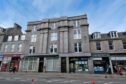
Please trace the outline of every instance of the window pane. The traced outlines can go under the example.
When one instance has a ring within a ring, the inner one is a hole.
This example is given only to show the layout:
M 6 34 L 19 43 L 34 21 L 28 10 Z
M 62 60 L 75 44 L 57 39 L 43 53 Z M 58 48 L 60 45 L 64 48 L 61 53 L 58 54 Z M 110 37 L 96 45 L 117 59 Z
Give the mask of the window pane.
M 15 36 L 14 37 L 14 41 L 18 41 L 19 36 L 17 35 Z
M 21 38 L 21 40 L 25 40 L 25 35 L 22 35 Z
M 12 36 L 8 36 L 8 41 L 12 41 Z
M 97 41 L 96 44 L 96 48 L 97 50 L 101 50 L 101 46 L 99 41 Z

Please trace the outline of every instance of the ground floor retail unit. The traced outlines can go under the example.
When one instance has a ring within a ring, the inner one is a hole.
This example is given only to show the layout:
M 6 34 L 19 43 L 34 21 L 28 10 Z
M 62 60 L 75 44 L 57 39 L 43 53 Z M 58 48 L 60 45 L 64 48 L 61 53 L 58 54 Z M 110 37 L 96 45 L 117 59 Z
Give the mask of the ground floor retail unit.
M 94 71 L 94 73 L 117 73 L 118 72 L 118 68 L 121 68 L 122 70 L 122 71 L 126 72 L 126 54 L 124 53 L 115 53 L 117 54 L 113 53 L 109 53 L 111 54 L 106 53 L 102 54 L 104 53 L 100 54 L 102 53 L 96 53 L 92 55 L 93 59 Z
M 1 71 L 8 71 L 14 67 L 16 68 L 16 72 L 17 71 L 19 70 L 20 62 L 22 54 L 3 54 L 3 60 L 1 64 Z
M 31 55 L 33 56 L 26 56 L 22 59 L 21 64 L 21 69 L 19 70 L 23 71 L 27 71 L 42 72 L 59 72 L 60 70 L 60 66 L 59 68 L 60 64 L 60 60 L 58 56 L 57 55 L 49 56 L 51 55 L 46 56 L 48 55 L 33 55 L 35 56 Z
M 82 57 L 61 57 L 57 55 L 42 55 L 36 56 L 38 55 L 34 56 L 36 55 L 32 56 L 34 55 L 30 56 L 26 56 L 22 59 L 21 64 L 21 69 L 19 70 L 24 71 L 28 71 L 43 72 L 57 72 L 68 73 L 66 72 L 70 73 L 68 72 L 72 73 L 70 72 L 74 73 L 83 72 L 88 72 L 90 68 L 89 69 L 90 61 L 90 57 L 80 56 Z

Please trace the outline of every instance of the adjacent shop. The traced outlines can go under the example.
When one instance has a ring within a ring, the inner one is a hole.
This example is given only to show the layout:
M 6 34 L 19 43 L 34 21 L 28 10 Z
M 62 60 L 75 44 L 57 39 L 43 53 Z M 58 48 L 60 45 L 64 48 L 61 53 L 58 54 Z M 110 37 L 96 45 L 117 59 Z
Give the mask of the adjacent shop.
M 4 55 L 0 54 L 0 68 L 1 70 L 1 65 L 3 60 L 3 56 Z
M 93 59 L 94 73 L 98 73 L 98 74 L 102 73 L 106 73 L 107 70 L 110 64 L 109 61 L 109 54 L 105 54 L 97 53 L 98 54 L 94 53 L 96 54 L 92 54 Z
M 58 66 L 60 66 L 59 57 L 56 55 L 29 55 L 31 56 L 26 56 L 22 59 L 21 66 L 21 71 L 27 71 L 42 72 L 59 72 L 60 71 L 60 67 Z
M 22 58 L 20 58 L 22 54 L 4 54 L 3 62 L 2 63 L 1 67 L 1 71 L 10 71 L 11 68 L 15 67 L 17 72 L 19 68 L 20 59 Z
M 119 69 L 119 68 L 123 71 L 121 72 L 126 72 L 126 54 L 121 54 L 123 53 L 119 54 L 110 54 L 111 56 L 112 64 L 113 68 L 113 72 L 116 73 L 118 73 Z
M 69 60 L 69 68 L 70 72 L 75 72 L 73 73 L 82 72 L 88 72 L 89 71 L 88 66 L 88 57 L 70 57 Z

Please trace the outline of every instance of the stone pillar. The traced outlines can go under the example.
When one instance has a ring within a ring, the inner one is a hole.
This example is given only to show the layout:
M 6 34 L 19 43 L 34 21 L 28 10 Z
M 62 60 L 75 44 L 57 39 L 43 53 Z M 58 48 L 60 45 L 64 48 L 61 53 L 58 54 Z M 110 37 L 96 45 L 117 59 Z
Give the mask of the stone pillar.
M 66 63 L 67 73 L 69 73 L 69 57 L 66 57 Z
M 88 59 L 88 63 L 89 73 L 93 73 L 94 72 L 93 63 L 93 58 L 91 57 Z
M 44 74 L 46 71 L 46 70 L 47 64 L 46 66 L 47 62 L 47 60 L 44 56 L 44 60 L 43 69 Z
M 59 72 L 61 72 L 61 57 L 59 57 Z
M 37 73 L 39 69 L 39 60 L 40 60 L 38 56 L 37 61 Z
M 21 59 L 19 63 L 19 67 L 18 72 L 22 71 L 21 70 L 22 64 L 23 59 Z
M 112 75 L 113 73 L 113 68 L 112 64 L 111 57 L 109 57 L 109 61 L 111 70 Z

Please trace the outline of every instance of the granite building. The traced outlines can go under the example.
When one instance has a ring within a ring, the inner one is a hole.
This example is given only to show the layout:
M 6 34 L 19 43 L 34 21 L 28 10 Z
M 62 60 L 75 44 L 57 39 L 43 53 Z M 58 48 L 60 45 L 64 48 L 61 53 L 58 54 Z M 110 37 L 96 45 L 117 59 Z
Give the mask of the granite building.
M 93 35 L 90 35 L 90 48 L 91 50 L 94 69 L 91 70 L 94 70 L 95 73 L 105 73 L 107 69 L 108 66 L 110 66 L 110 72 L 113 73 L 117 73 L 117 68 L 120 67 L 124 69 L 126 69 L 126 32 L 121 32 L 113 31 L 108 32 L 110 33 L 105 33 L 95 32 L 91 34 Z
M 88 27 L 89 25 L 87 21 L 87 15 L 79 15 L 81 16 L 65 17 L 53 18 L 45 19 L 38 21 L 36 21 L 28 22 L 26 33 L 27 45 L 24 47 L 26 47 L 26 51 L 27 53 L 23 59 L 21 66 L 21 71 L 26 71 L 45 72 L 86 72 L 93 71 L 91 70 L 93 66 L 92 62 L 90 58 L 91 56 L 89 44 L 89 34 Z
M 1 64 L 1 71 L 9 71 L 10 69 L 11 68 L 15 66 L 16 67 L 16 71 L 19 71 L 20 61 L 22 57 L 25 53 L 24 54 L 25 49 L 24 48 L 26 43 L 25 40 L 25 36 L 22 32 L 21 30 L 21 26 L 15 23 L 13 27 L 8 28 L 4 28 L 4 32 L 3 35 L 4 35 L 1 47 L 1 52 L 3 56 L 3 60 Z

